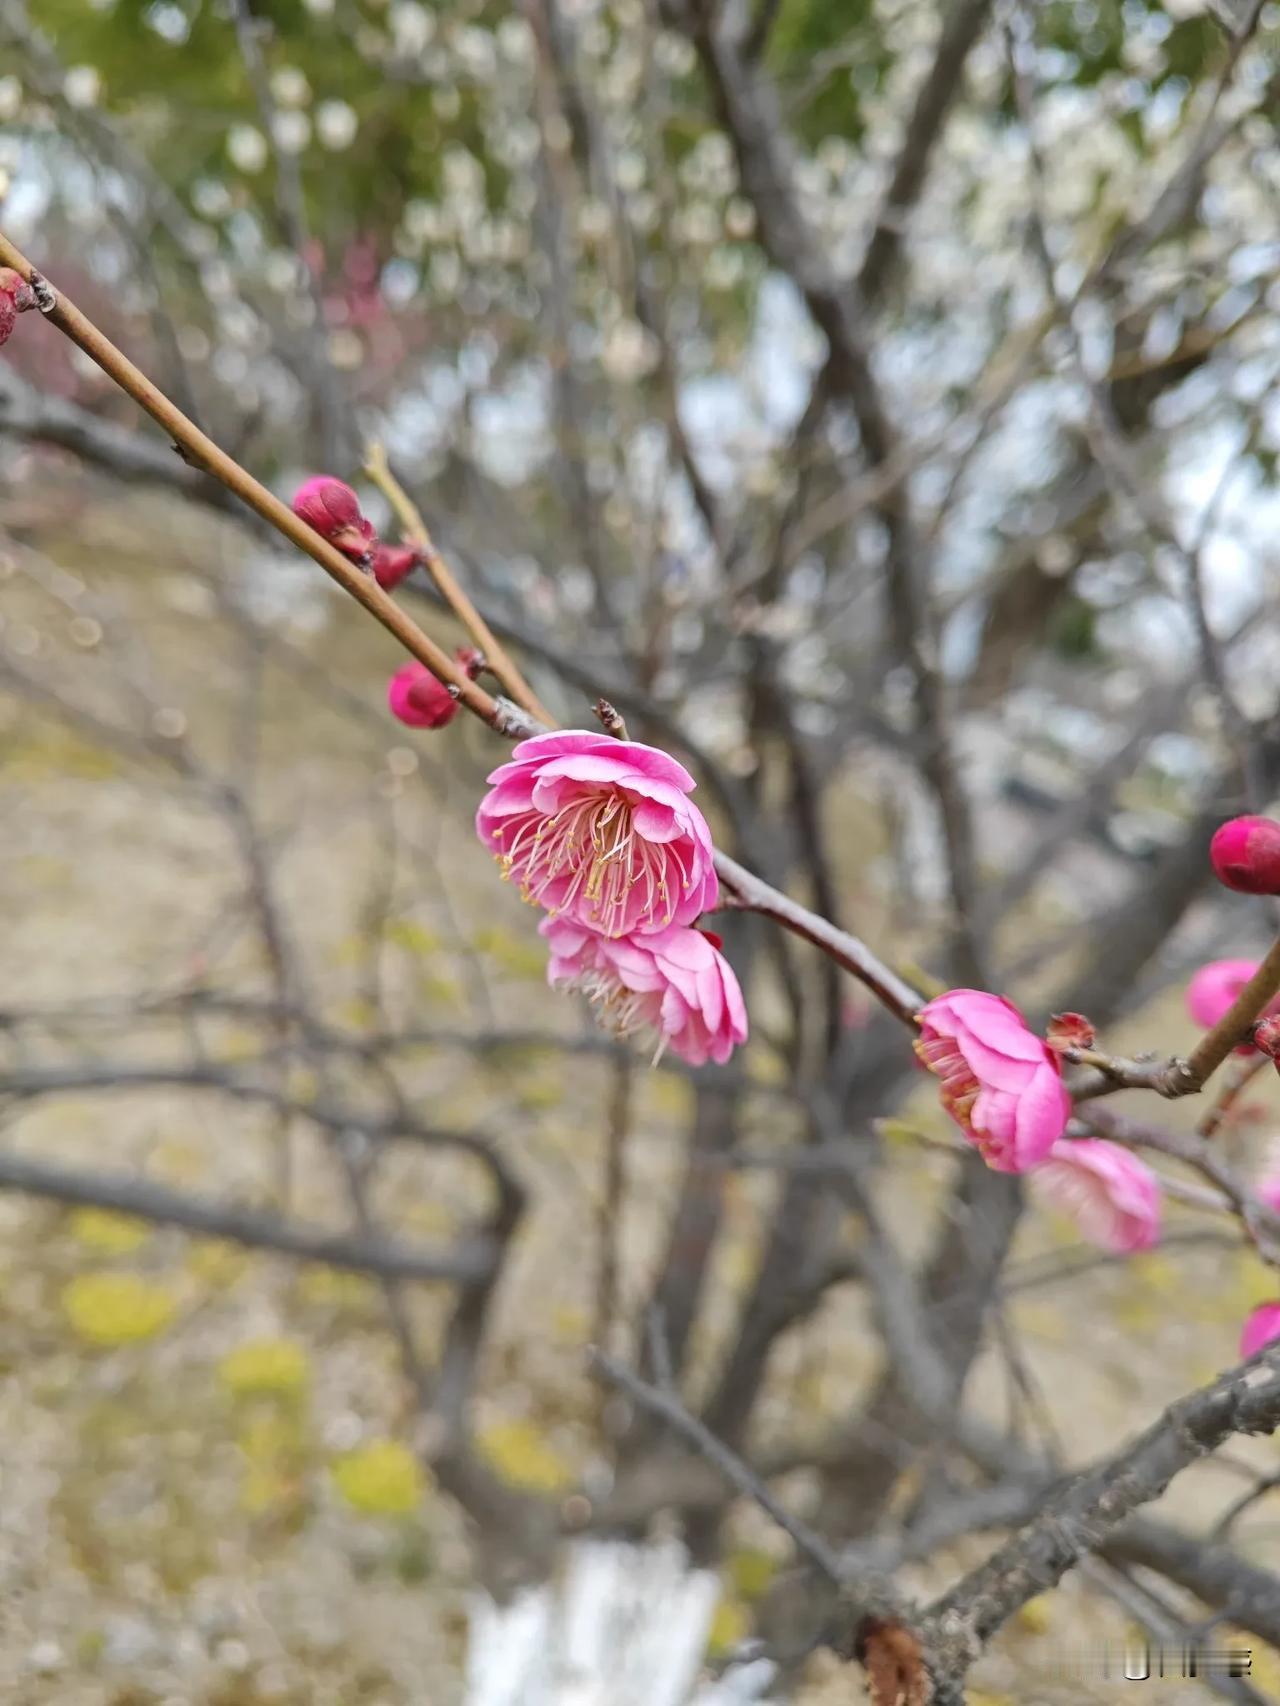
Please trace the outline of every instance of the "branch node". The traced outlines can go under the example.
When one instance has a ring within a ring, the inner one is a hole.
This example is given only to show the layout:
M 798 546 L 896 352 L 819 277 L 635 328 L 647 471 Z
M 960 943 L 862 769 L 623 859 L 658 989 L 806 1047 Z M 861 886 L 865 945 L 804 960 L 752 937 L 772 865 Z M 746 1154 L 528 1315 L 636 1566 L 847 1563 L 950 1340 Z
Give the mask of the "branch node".
M 35 298 L 35 304 L 41 313 L 47 315 L 53 312 L 58 305 L 58 297 L 53 287 L 43 275 L 33 269 L 30 276 L 29 283 Z
M 612 703 L 603 697 L 599 697 L 593 707 L 593 711 L 607 733 L 613 738 L 625 741 L 629 738 L 625 722 L 622 716 Z
M 491 724 L 495 732 L 507 739 L 524 740 L 538 734 L 547 732 L 545 726 L 532 717 L 527 711 L 510 699 L 500 695 L 495 698 Z

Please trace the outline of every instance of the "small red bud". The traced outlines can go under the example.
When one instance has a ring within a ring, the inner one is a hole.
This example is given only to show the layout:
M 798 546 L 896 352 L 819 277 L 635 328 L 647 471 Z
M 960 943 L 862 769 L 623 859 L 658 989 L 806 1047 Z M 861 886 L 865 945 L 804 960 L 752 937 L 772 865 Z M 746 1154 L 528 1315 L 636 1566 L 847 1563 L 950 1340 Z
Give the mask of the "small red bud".
M 1092 1023 L 1083 1015 L 1073 1012 L 1052 1015 L 1045 1037 L 1048 1047 L 1060 1054 L 1072 1049 L 1087 1049 L 1092 1047 L 1096 1038 L 1096 1032 Z
M 411 546 L 390 546 L 379 542 L 374 550 L 372 567 L 375 580 L 385 590 L 392 590 L 410 574 L 420 561 L 418 550 Z
M 404 666 L 392 676 L 388 688 L 388 703 L 393 715 L 410 727 L 440 729 L 452 721 L 458 710 L 458 702 L 448 687 L 420 662 L 414 660 Z
M 1234 891 L 1256 895 L 1280 895 L 1280 823 L 1262 816 L 1242 816 L 1222 824 L 1211 841 L 1210 856 L 1215 874 L 1220 882 Z
M 19 313 L 36 305 L 36 298 L 33 290 L 14 269 L 0 266 L 0 345 L 4 344 L 12 333 Z
M 1269 1015 L 1258 1020 L 1253 1030 L 1252 1038 L 1255 1048 L 1276 1062 L 1280 1071 L 1280 1015 Z
M 343 482 L 329 476 L 310 477 L 295 493 L 292 504 L 295 514 L 355 562 L 364 562 L 376 542 L 375 530 L 370 522 L 362 516 L 357 493 Z
M 475 646 L 464 646 L 457 649 L 455 656 L 460 667 L 471 680 L 475 680 L 487 667 L 487 661 L 483 653 Z

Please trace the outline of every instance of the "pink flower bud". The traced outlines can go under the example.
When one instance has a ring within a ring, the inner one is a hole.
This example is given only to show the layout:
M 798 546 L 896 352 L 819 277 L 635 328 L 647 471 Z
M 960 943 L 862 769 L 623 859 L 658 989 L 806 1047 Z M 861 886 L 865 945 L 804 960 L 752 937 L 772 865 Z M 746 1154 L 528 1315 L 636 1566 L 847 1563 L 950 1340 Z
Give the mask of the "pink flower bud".
M 335 478 L 322 475 L 309 478 L 294 495 L 292 507 L 296 515 L 354 561 L 363 562 L 376 542 L 375 530 L 370 522 L 361 515 L 359 500 L 353 489 Z
M 483 653 L 475 646 L 465 646 L 457 649 L 455 656 L 459 665 L 470 679 L 475 680 L 487 667 L 487 661 Z
M 0 267 L 0 345 L 4 344 L 14 329 L 18 313 L 35 305 L 35 293 L 15 270 L 7 267 Z
M 1051 1049 L 1058 1053 L 1065 1053 L 1074 1049 L 1090 1049 L 1097 1038 L 1093 1024 L 1083 1015 L 1073 1012 L 1064 1012 L 1052 1016 L 1046 1032 L 1046 1042 Z
M 372 569 L 377 584 L 385 590 L 392 590 L 410 574 L 420 561 L 417 549 L 411 546 L 390 546 L 379 542 L 374 549 Z
M 414 660 L 404 666 L 392 676 L 388 688 L 388 702 L 393 715 L 408 726 L 435 729 L 442 728 L 452 721 L 458 710 L 458 702 L 447 687 L 421 662 Z
M 1280 1015 L 1268 1013 L 1258 1020 L 1253 1030 L 1252 1037 L 1254 1046 L 1263 1054 L 1280 1064 Z
M 1242 816 L 1223 823 L 1211 841 L 1210 856 L 1214 871 L 1219 881 L 1232 890 L 1255 895 L 1280 895 L 1280 823 L 1262 816 Z
M 1243 1326 L 1239 1347 L 1239 1353 L 1242 1359 L 1250 1358 L 1265 1346 L 1280 1336 L 1280 1300 L 1259 1305 L 1250 1315 Z

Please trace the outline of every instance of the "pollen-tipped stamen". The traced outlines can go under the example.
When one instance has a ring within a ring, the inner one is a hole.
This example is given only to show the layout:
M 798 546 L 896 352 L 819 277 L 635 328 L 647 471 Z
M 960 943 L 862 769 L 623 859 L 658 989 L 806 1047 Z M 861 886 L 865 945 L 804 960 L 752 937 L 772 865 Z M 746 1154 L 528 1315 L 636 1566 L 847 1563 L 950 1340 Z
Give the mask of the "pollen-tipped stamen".
M 672 922 L 674 911 L 663 875 L 664 863 L 675 851 L 686 890 L 691 882 L 676 849 L 654 846 L 634 831 L 632 802 L 618 792 L 580 796 L 550 816 L 530 811 L 509 824 L 498 860 L 505 877 L 518 876 L 524 898 L 562 913 L 573 906 L 581 894 L 589 903 L 603 933 L 616 938 L 635 925 L 633 891 L 642 886 L 640 916 L 652 919 L 660 901 L 668 901 L 664 923 Z M 568 886 L 551 901 L 547 897 L 551 886 L 568 878 Z

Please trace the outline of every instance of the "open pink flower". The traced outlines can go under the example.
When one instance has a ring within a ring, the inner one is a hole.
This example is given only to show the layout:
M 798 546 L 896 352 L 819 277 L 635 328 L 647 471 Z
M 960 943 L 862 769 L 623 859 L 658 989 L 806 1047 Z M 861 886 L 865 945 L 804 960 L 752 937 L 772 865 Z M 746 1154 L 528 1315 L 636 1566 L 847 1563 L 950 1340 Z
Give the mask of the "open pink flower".
M 1267 1344 L 1280 1337 L 1280 1301 L 1273 1301 L 1257 1306 L 1247 1319 L 1242 1330 L 1239 1347 L 1239 1354 L 1242 1359 L 1250 1358 Z
M 1073 1217 L 1085 1239 L 1115 1253 L 1128 1253 L 1152 1247 L 1160 1239 L 1161 1197 L 1158 1180 L 1150 1168 L 1120 1145 L 1100 1139 L 1060 1140 L 1053 1145 L 1048 1159 L 1031 1173 L 1031 1186 L 1043 1199 Z
M 606 937 L 566 918 L 547 918 L 539 927 L 551 950 L 547 981 L 554 987 L 580 991 L 596 1005 L 601 1025 L 622 1035 L 648 1029 L 658 1037 L 659 1051 L 668 1046 L 689 1064 L 725 1063 L 734 1047 L 746 1040 L 749 1023 L 737 978 L 710 933 L 681 925 L 634 937 Z
M 392 676 L 388 685 L 388 703 L 393 715 L 408 726 L 438 729 L 448 724 L 458 712 L 458 702 L 434 673 L 419 661 L 413 659 Z
M 1015 1007 L 1005 999 L 978 990 L 954 989 L 926 1004 L 920 1011 L 921 1034 L 914 1047 L 922 1061 L 941 1081 L 943 1106 L 995 1171 L 1022 1172 L 1041 1163 L 1065 1129 L 1072 1110 L 1056 1055 L 1027 1026 Z
M 1259 961 L 1244 959 L 1225 959 L 1208 963 L 1199 969 L 1188 983 L 1185 995 L 1186 1008 L 1193 1021 L 1207 1029 L 1216 1024 L 1227 1012 L 1258 968 Z M 1280 1013 L 1280 997 L 1276 997 L 1263 1012 L 1268 1015 Z M 1236 1054 L 1247 1055 L 1254 1051 L 1247 1042 L 1236 1049 Z
M 710 832 L 699 809 L 686 797 L 696 784 L 687 771 L 667 754 L 648 746 L 580 730 L 539 735 L 516 746 L 512 760 L 488 776 L 493 786 L 478 807 L 476 832 L 498 859 L 504 875 L 517 881 L 525 898 L 590 929 L 615 938 L 691 923 L 719 899 Z

